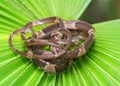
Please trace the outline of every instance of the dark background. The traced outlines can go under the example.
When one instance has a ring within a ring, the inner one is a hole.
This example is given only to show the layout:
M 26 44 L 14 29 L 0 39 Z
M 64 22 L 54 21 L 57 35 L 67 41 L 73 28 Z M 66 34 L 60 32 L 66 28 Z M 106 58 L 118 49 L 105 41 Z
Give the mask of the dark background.
M 82 16 L 82 19 L 80 18 L 82 20 L 86 21 L 90 23 L 94 23 L 101 22 L 105 21 L 112 20 L 120 18 L 120 0 L 92 0 L 92 1 L 85 11 Z

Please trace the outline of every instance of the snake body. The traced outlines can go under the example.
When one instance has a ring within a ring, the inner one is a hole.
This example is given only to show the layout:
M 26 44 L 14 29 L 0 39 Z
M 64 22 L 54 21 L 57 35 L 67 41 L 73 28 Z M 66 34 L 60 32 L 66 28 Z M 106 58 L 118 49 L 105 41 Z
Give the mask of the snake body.
M 38 20 L 28 23 L 22 28 L 15 31 L 10 35 L 9 40 L 9 44 L 12 49 L 17 53 L 22 56 L 33 60 L 33 62 L 42 67 L 46 72 L 53 73 L 60 73 L 66 70 L 70 65 L 74 58 L 77 58 L 85 54 L 91 46 L 94 40 L 94 28 L 88 23 L 83 21 L 77 20 L 62 20 L 61 18 L 55 17 L 49 17 L 51 18 L 47 18 Z M 25 46 L 29 49 L 25 52 L 19 51 L 19 50 L 15 48 L 12 42 L 13 39 L 16 34 L 21 33 L 21 39 L 25 41 Z M 38 25 L 47 24 L 49 23 L 53 23 L 53 24 L 41 30 L 36 33 L 31 28 Z M 76 49 L 72 50 L 70 50 L 70 46 L 75 44 L 75 42 L 78 46 Z M 43 50 L 42 48 L 46 46 L 48 46 L 50 47 L 50 51 Z M 28 32 L 32 34 L 31 38 L 26 38 L 26 33 Z M 81 44 L 79 46 L 77 42 L 79 41 L 81 40 L 85 41 Z M 73 29 L 76 33 L 72 33 L 74 32 L 72 31 Z M 78 32 L 82 34 L 83 35 L 79 35 Z M 73 35 L 76 34 L 77 32 L 77 35 L 75 36 Z

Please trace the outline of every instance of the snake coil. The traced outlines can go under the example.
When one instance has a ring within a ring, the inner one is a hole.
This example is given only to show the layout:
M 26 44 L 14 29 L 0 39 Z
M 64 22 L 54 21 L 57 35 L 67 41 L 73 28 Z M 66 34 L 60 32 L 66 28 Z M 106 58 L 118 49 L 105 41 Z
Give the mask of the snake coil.
M 51 73 L 60 73 L 65 71 L 70 65 L 72 61 L 76 58 L 78 58 L 86 53 L 91 46 L 94 40 L 94 28 L 88 23 L 83 21 L 77 20 L 62 20 L 61 18 L 55 17 L 48 17 L 50 18 L 46 18 L 42 19 L 27 23 L 24 27 L 15 31 L 10 35 L 9 40 L 9 44 L 12 50 L 18 54 L 31 60 L 33 60 L 34 63 L 42 67 L 46 72 Z M 13 44 L 13 38 L 19 33 L 21 34 L 21 38 L 24 42 L 27 49 L 26 52 L 23 52 L 15 48 Z M 47 24 L 50 23 L 52 24 L 44 28 L 36 33 L 34 31 L 32 28 L 32 27 L 45 24 Z M 26 33 L 29 32 L 31 35 L 30 39 L 26 37 Z M 42 49 L 47 46 L 49 46 L 49 51 Z M 78 47 L 73 50 L 71 50 L 72 45 L 73 46 L 77 46 Z M 81 42 L 83 43 L 80 43 Z

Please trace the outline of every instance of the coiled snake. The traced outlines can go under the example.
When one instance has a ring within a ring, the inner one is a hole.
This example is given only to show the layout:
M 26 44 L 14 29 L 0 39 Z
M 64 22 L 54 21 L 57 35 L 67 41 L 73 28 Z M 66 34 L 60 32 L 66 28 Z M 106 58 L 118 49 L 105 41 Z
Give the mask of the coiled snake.
M 94 28 L 88 23 L 83 21 L 77 20 L 62 20 L 61 18 L 55 17 L 48 17 L 50 18 L 46 18 L 42 19 L 27 23 L 24 27 L 15 31 L 10 35 L 9 40 L 9 44 L 13 51 L 24 57 L 28 58 L 34 62 L 36 64 L 42 67 L 46 72 L 53 73 L 60 73 L 66 70 L 70 65 L 73 60 L 73 59 L 78 58 L 86 53 L 91 46 L 94 40 Z M 25 43 L 26 48 L 27 48 L 26 52 L 23 52 L 15 48 L 13 44 L 13 38 L 20 33 L 21 33 L 21 38 Z M 44 28 L 36 33 L 34 31 L 32 28 L 32 27 L 44 24 L 47 24 L 50 23 L 52 24 L 50 25 L 45 28 Z M 26 37 L 26 33 L 30 32 L 32 36 L 29 38 Z M 47 46 L 49 46 L 49 51 L 42 49 Z M 71 46 L 77 46 L 77 48 L 73 50 L 71 50 Z M 81 41 L 82 41 L 82 43 L 78 43 Z

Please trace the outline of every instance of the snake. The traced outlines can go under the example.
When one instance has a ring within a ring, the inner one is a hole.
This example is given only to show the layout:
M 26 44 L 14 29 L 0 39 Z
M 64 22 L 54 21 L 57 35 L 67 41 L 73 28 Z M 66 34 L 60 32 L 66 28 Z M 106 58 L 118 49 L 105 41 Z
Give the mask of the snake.
M 10 48 L 11 46 L 12 50 L 24 57 L 31 58 L 33 59 L 34 63 L 35 63 L 43 68 L 46 72 L 53 73 L 60 73 L 66 70 L 70 65 L 71 61 L 75 58 L 77 58 L 85 54 L 91 46 L 94 40 L 94 28 L 88 23 L 83 21 L 77 20 L 61 20 L 60 18 L 56 17 L 49 17 L 51 18 L 47 18 L 34 21 L 27 24 L 22 28 L 15 31 L 10 35 L 9 40 Z M 74 50 L 69 50 L 70 45 L 72 40 L 74 41 L 74 39 L 71 39 L 71 33 L 69 32 L 70 30 L 83 31 L 81 32 L 88 35 L 88 37 L 84 39 L 85 41 Z M 22 52 L 16 49 L 13 45 L 12 40 L 15 35 L 19 33 L 23 34 L 21 35 L 22 39 L 26 41 L 26 39 L 28 43 L 25 44 L 33 50 L 29 50 L 26 54 L 26 52 Z M 50 34 L 56 35 L 54 34 L 59 34 L 55 31 L 58 31 L 60 33 L 61 30 L 63 32 L 61 33 L 67 36 L 67 41 L 66 45 L 64 49 L 60 49 L 56 43 L 58 42 L 59 38 L 58 39 L 54 39 L 55 42 L 52 42 L 50 39 L 49 41 L 47 40 L 53 36 Z M 48 23 L 55 23 L 45 28 L 44 29 L 39 31 L 35 37 L 35 35 L 34 31 L 31 28 L 34 26 L 45 24 L 47 24 Z M 39 46 L 37 45 L 43 46 L 48 45 L 52 47 L 53 50 L 55 47 L 56 55 L 50 53 L 52 52 L 45 52 L 45 51 L 38 48 L 32 48 L 35 46 Z M 33 38 L 29 39 L 28 40 L 25 36 L 26 32 L 30 32 L 31 33 Z M 32 41 L 34 42 L 31 42 Z

